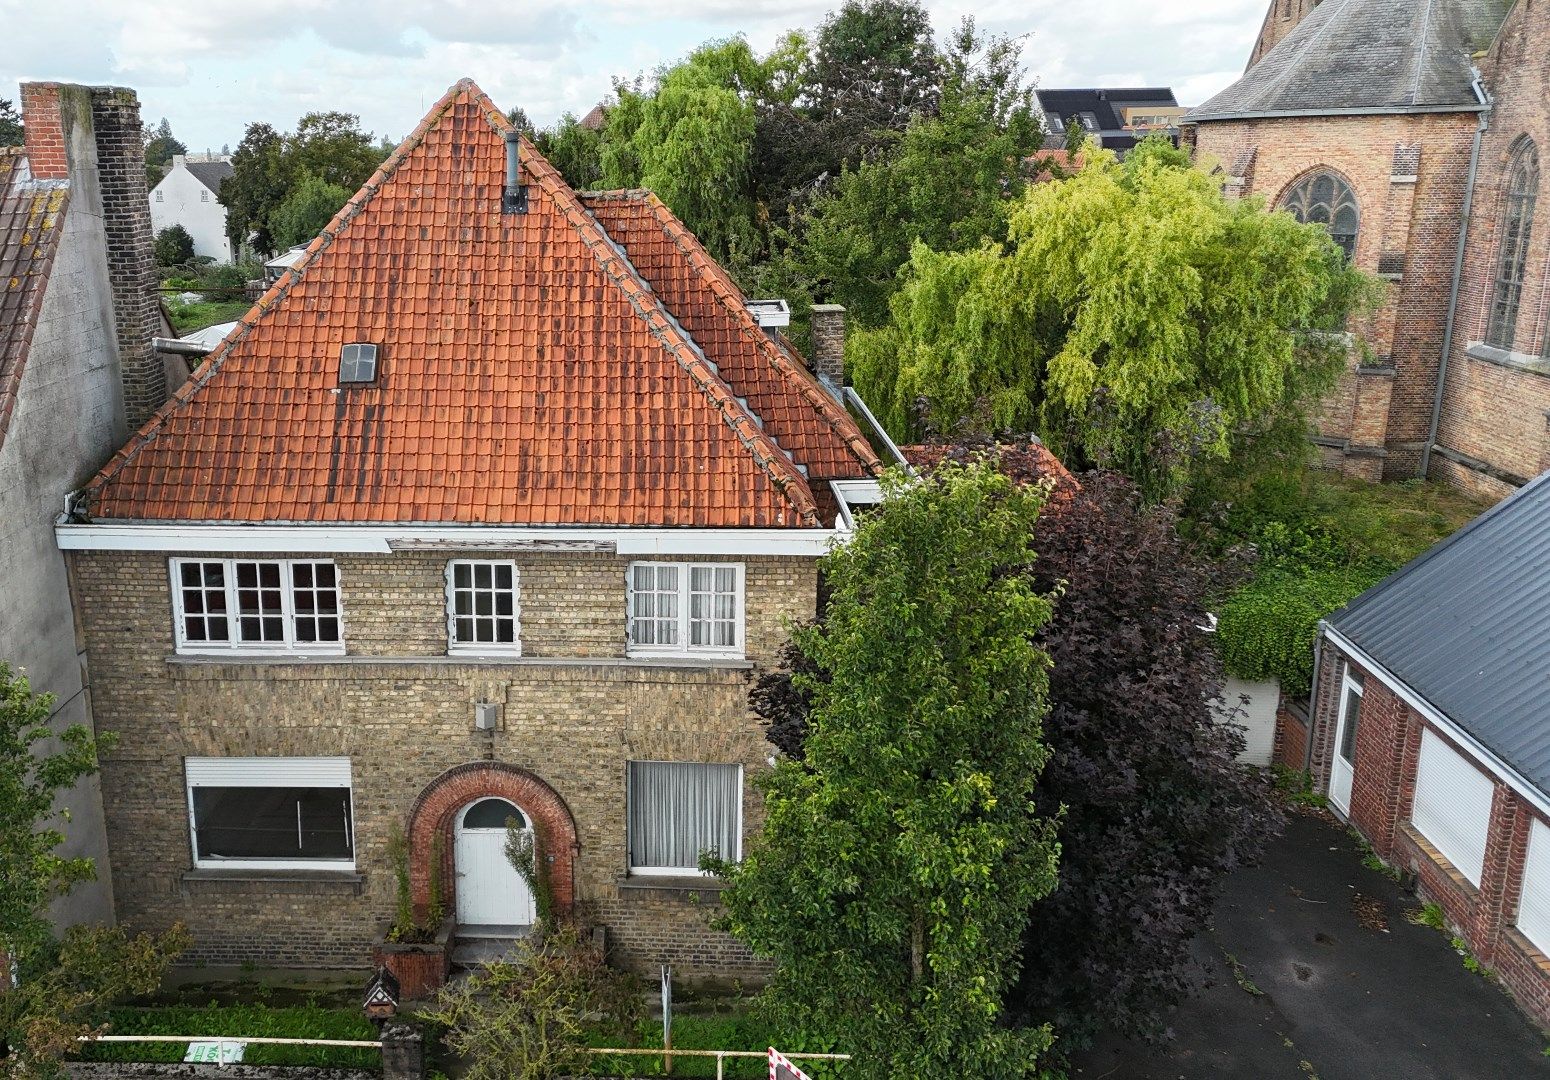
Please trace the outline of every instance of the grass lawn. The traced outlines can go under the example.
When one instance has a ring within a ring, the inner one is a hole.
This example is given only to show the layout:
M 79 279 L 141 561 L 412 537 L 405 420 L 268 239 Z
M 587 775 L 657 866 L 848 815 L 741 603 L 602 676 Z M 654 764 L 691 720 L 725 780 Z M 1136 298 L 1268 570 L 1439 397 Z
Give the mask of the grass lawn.
M 1353 549 L 1398 565 L 1407 562 L 1472 520 L 1490 506 L 1444 484 L 1419 480 L 1374 484 L 1334 474 L 1308 470 L 1301 479 L 1310 514 Z
M 359 1007 L 345 1008 L 314 1004 L 279 1006 L 260 1004 L 233 1005 L 212 1003 L 199 1005 L 130 1006 L 111 1009 L 107 1018 L 108 1034 L 241 1036 L 357 1040 L 375 1041 L 379 1036 L 374 1025 L 365 1018 Z M 346 1068 L 377 1069 L 381 1066 L 380 1051 L 370 1048 L 324 1047 L 251 1044 L 245 1048 L 244 1064 L 307 1065 Z M 93 1061 L 182 1062 L 187 1049 L 187 1043 L 99 1043 L 86 1046 L 81 1058 Z
M 703 1049 L 765 1052 L 772 1044 L 784 1052 L 833 1052 L 829 1047 L 799 1047 L 784 1039 L 745 1005 L 734 1005 L 730 1010 L 712 1015 L 674 1015 L 673 1043 L 676 1050 Z M 590 1075 L 613 1077 L 652 1077 L 665 1075 L 661 1058 L 642 1055 L 609 1057 L 600 1055 L 593 1059 Z M 586 1043 L 594 1047 L 662 1047 L 660 1018 L 643 1021 L 634 1033 L 599 1028 L 587 1034 Z M 729 1080 L 768 1077 L 768 1063 L 763 1057 L 726 1059 L 724 1075 Z M 674 1057 L 673 1076 L 716 1077 L 714 1057 Z M 797 1062 L 813 1078 L 843 1076 L 843 1063 Z
M 168 298 L 167 304 L 176 334 L 185 335 L 218 323 L 237 320 L 253 306 L 250 302 L 242 299 L 233 300 L 184 302 Z

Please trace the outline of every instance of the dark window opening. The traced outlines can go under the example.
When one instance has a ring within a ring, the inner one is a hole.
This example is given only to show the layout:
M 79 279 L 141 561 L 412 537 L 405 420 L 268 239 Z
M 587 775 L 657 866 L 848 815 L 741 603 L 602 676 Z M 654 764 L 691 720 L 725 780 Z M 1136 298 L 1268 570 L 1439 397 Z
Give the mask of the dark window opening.
M 1501 219 L 1499 247 L 1486 335 L 1486 343 L 1504 349 L 1511 349 L 1516 339 L 1516 326 L 1537 194 L 1538 174 L 1537 153 L 1531 141 L 1518 150 L 1509 173 Z
M 377 366 L 377 348 L 375 344 L 353 343 L 342 346 L 340 359 L 339 380 L 341 384 L 350 383 L 369 383 L 375 381 Z
M 1290 212 L 1299 222 L 1323 224 L 1349 260 L 1353 258 L 1359 227 L 1359 212 L 1353 191 L 1344 180 L 1330 172 L 1321 172 L 1305 178 L 1288 191 L 1282 201 L 1282 207 Z
M 353 841 L 348 788 L 197 787 L 193 789 L 194 828 L 199 859 L 270 860 L 309 859 L 339 861 L 353 860 Z

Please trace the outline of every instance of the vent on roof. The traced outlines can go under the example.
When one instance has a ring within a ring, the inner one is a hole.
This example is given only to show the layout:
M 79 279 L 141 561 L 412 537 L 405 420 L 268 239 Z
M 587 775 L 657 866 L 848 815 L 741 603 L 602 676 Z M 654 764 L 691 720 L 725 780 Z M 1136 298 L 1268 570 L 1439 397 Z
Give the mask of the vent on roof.
M 377 345 L 368 343 L 350 343 L 342 346 L 340 358 L 339 377 L 340 384 L 356 384 L 373 382 L 376 378 L 377 366 Z
M 520 134 L 515 131 L 505 132 L 506 168 L 502 200 L 502 213 L 507 214 L 526 214 L 528 210 L 527 186 L 521 182 L 520 167 Z
M 785 327 L 790 324 L 790 308 L 786 300 L 780 299 L 746 300 L 746 305 L 749 311 L 755 318 L 760 326 L 767 329 Z

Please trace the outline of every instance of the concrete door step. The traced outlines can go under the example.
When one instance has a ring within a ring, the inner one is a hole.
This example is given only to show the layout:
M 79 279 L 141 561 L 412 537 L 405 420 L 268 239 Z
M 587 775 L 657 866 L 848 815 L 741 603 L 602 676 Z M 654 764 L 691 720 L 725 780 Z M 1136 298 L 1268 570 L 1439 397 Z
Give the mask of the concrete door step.
M 452 961 L 454 968 L 473 969 L 482 967 L 493 961 L 505 958 L 513 952 L 518 942 L 531 930 L 527 927 L 475 927 L 471 928 L 461 928 L 454 942 Z

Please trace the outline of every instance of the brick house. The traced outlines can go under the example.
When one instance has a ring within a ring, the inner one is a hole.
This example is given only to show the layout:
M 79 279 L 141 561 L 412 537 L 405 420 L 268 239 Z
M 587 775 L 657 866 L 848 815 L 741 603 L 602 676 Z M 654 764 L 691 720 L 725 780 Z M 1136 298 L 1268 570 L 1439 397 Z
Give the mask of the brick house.
M 0 585 L 0 659 L 26 673 L 34 692 L 53 694 L 52 728 L 92 727 L 90 681 L 72 613 L 66 562 L 55 544 L 53 528 L 64 496 L 99 470 L 132 429 L 145 422 L 182 378 L 152 350 L 160 325 L 156 296 L 138 100 L 131 89 L 28 82 L 20 87 L 25 146 L 0 148 Z M 61 854 L 94 859 L 98 876 L 55 901 L 50 913 L 57 926 L 112 921 L 113 905 L 101 800 L 96 779 L 87 778 L 59 799 L 71 822 Z
M 1248 70 L 1238 82 L 1188 114 L 1184 136 L 1202 160 L 1221 168 L 1228 193 L 1257 197 L 1304 220 L 1325 222 L 1357 265 L 1389 281 L 1388 299 L 1369 324 L 1353 328 L 1369 346 L 1365 363 L 1359 349 L 1319 416 L 1319 442 L 1327 466 L 1375 480 L 1431 475 L 1488 498 L 1502 498 L 1550 465 L 1550 227 L 1533 219 L 1543 184 L 1536 148 L 1550 138 L 1550 110 L 1543 90 L 1550 79 L 1550 14 L 1543 6 L 1509 0 L 1441 0 L 1423 5 L 1401 0 L 1273 0 Z
M 696 869 L 702 850 L 735 857 L 762 814 L 753 780 L 771 753 L 745 700 L 751 677 L 776 661 L 790 625 L 817 613 L 817 557 L 845 532 L 852 506 L 876 501 L 880 459 L 842 402 L 841 310 L 817 312 L 815 376 L 774 330 L 783 304 L 749 302 L 663 203 L 644 191 L 578 195 L 470 81 L 456 84 L 174 397 L 73 500 L 56 536 L 71 558 L 100 721 L 123 735 L 102 773 L 119 917 L 139 924 L 187 923 L 196 942 L 185 962 L 360 967 L 394 910 L 393 830 L 407 834 L 413 901 L 424 912 L 436 876 L 465 936 L 509 937 L 534 921 L 534 898 L 500 853 L 508 817 L 530 827 L 560 908 L 584 905 L 606 930 L 615 960 L 638 969 L 669 961 L 682 975 L 758 976 L 763 966 L 735 941 L 706 929 L 717 885 Z
M 1550 564 L 1544 538 L 1550 527 L 1550 477 L 1542 476 L 1321 623 L 1308 745 L 1291 765 L 1309 768 L 1334 810 L 1362 832 L 1385 861 L 1414 875 L 1420 895 L 1443 906 L 1448 922 L 1539 1022 L 1550 1023 L 1550 725 L 1544 708 L 1550 628 L 1543 616 L 1550 598 Z

